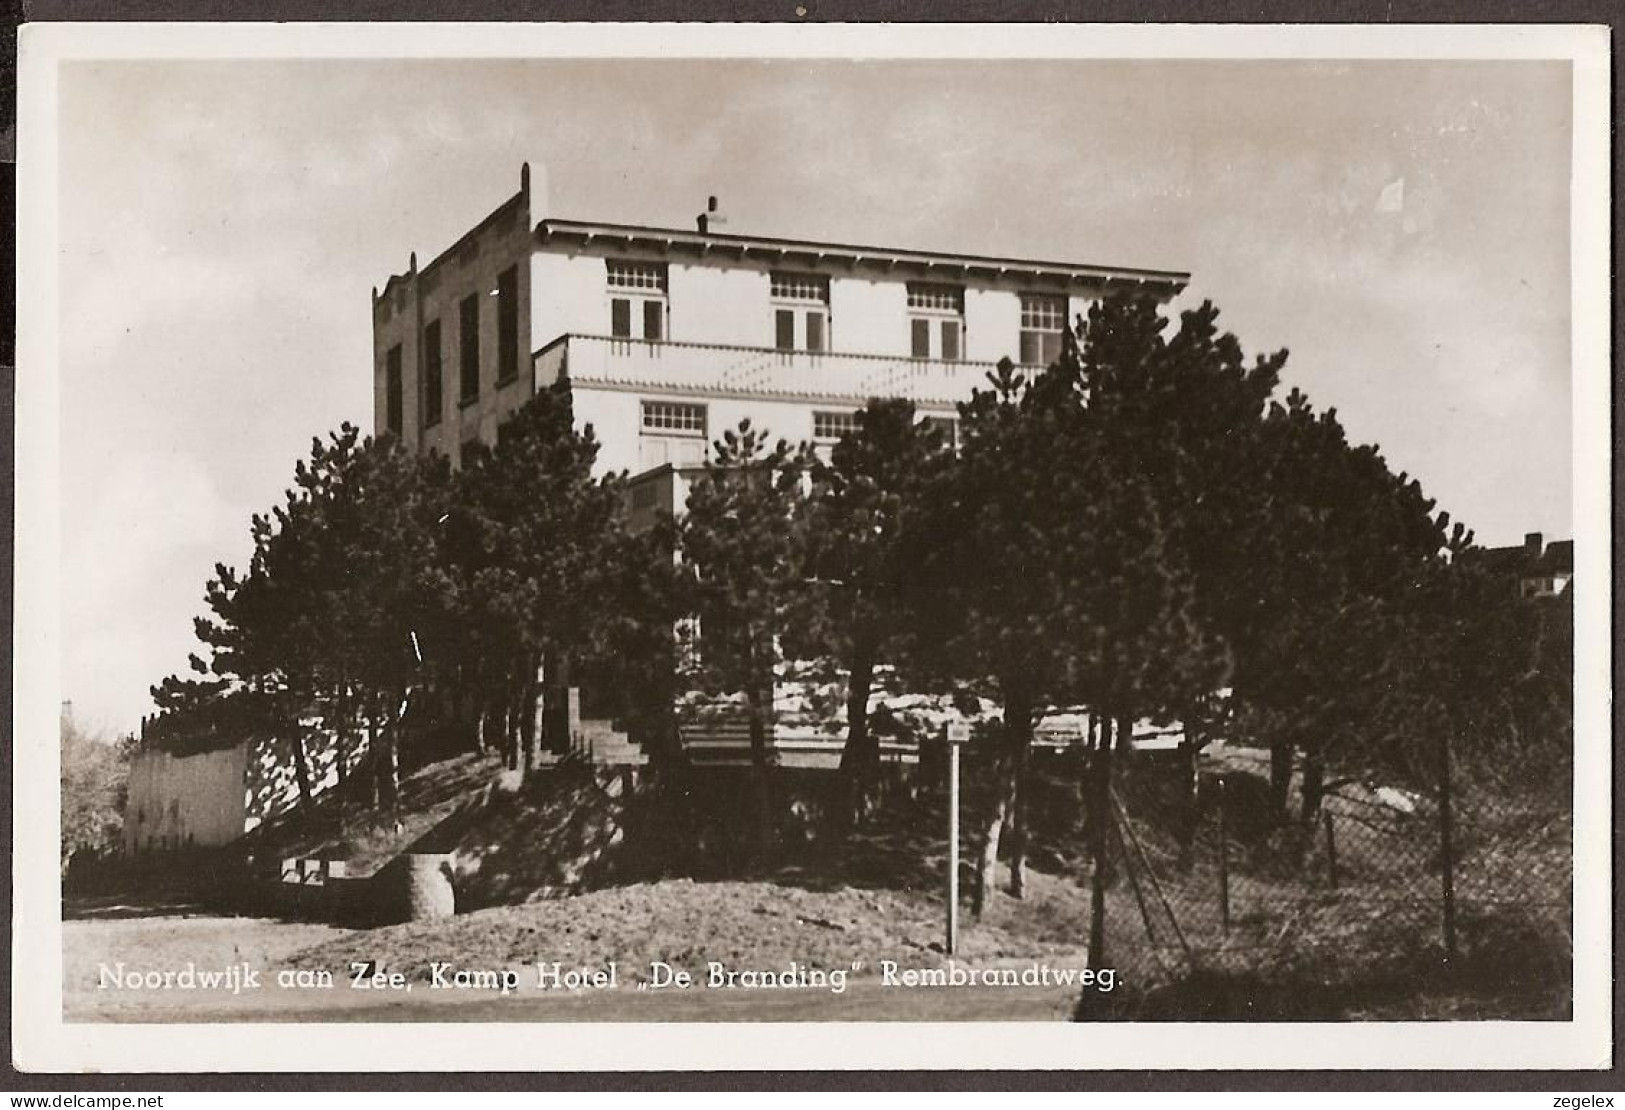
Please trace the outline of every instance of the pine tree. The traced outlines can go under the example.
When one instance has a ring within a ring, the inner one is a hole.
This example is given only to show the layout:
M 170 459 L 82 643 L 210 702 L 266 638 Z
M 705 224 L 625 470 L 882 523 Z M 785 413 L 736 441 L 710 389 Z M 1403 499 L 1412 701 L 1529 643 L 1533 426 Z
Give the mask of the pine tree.
M 758 865 L 770 864 L 776 852 L 777 816 L 774 807 L 774 755 L 770 743 L 773 728 L 775 679 L 788 615 L 805 601 L 805 544 L 797 526 L 809 456 L 805 448 L 793 449 L 782 439 L 774 445 L 746 420 L 715 443 L 703 476 L 692 486 L 681 525 L 680 546 L 688 578 L 690 606 L 700 623 L 699 660 L 690 677 L 709 690 L 743 695 L 749 730 Z
M 844 825 L 858 821 L 869 806 L 879 764 L 879 746 L 869 728 L 869 702 L 877 663 L 903 664 L 911 648 L 902 589 L 911 572 L 907 532 L 915 523 L 922 493 L 949 459 L 940 433 L 918 418 L 910 401 L 874 399 L 856 414 L 856 427 L 833 446 L 828 463 L 814 463 L 812 493 L 806 504 L 807 561 L 817 603 L 805 617 L 804 637 L 837 659 L 847 675 L 846 714 L 847 736 L 840 763 L 848 802 L 838 811 Z
M 568 750 L 566 701 L 572 663 L 597 647 L 614 600 L 610 593 L 613 563 L 607 558 L 619 542 L 622 477 L 595 478 L 592 473 L 599 446 L 590 429 L 576 429 L 568 382 L 562 380 L 527 403 L 504 424 L 496 446 L 465 467 L 455 528 L 461 560 L 459 588 L 470 625 L 476 629 L 488 698 L 508 707 L 504 736 L 510 766 L 530 770 L 537 764 L 543 743 L 557 754 Z M 545 721 L 537 728 L 537 701 L 543 701 Z

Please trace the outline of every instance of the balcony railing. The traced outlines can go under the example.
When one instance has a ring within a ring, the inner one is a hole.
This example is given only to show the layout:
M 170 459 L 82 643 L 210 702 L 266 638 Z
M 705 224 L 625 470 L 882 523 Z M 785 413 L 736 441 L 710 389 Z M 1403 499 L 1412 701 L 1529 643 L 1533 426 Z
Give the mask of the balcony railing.
M 901 397 L 926 405 L 948 406 L 967 399 L 974 388 L 985 386 L 994 363 L 655 341 L 570 334 L 553 341 L 534 355 L 539 385 L 552 380 L 562 365 L 573 382 L 611 387 L 649 388 L 717 395 L 737 394 L 809 401 L 835 400 L 861 402 L 873 397 Z

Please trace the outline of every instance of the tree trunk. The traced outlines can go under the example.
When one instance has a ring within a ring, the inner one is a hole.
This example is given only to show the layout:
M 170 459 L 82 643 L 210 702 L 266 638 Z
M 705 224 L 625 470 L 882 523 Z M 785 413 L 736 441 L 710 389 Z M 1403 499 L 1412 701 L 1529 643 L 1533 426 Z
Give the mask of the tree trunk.
M 971 892 L 971 915 L 978 920 L 984 912 L 989 893 L 993 887 L 1002 831 L 1008 819 L 1012 800 L 1013 763 L 1001 737 L 1000 748 L 994 759 L 993 773 L 994 803 L 984 825 L 980 851 Z
M 651 745 L 649 751 L 651 765 L 659 770 L 681 764 L 682 750 L 675 709 L 676 657 L 673 644 L 664 644 L 652 656 L 649 662 L 648 680 L 644 688 L 646 700 L 645 712 Z
M 1026 862 L 1029 839 L 1028 816 L 1028 796 L 1030 789 L 1028 769 L 1033 722 L 1033 709 L 1029 698 L 1021 697 L 1007 697 L 1005 708 L 1005 728 L 1012 766 L 1010 793 L 1010 894 L 1017 899 L 1025 898 Z
M 1312 830 L 1313 823 L 1318 819 L 1324 797 L 1325 771 L 1324 756 L 1319 744 L 1305 747 L 1301 783 L 1301 801 L 1300 822 Z
M 1269 794 L 1272 820 L 1277 823 L 1284 821 L 1287 813 L 1294 749 L 1294 745 L 1289 741 L 1277 740 L 1271 743 L 1270 756 L 1270 790 Z
M 538 717 L 543 705 L 542 684 L 534 658 L 528 658 L 519 683 L 519 702 L 518 719 L 522 769 L 527 779 L 540 763 L 541 729 Z
M 377 811 L 383 805 L 383 799 L 378 771 L 381 745 L 379 734 L 375 697 L 368 697 L 366 705 L 368 748 L 367 757 L 371 765 L 370 786 L 370 799 L 373 810 Z
M 300 804 L 308 809 L 315 802 L 309 754 L 305 742 L 303 725 L 296 722 L 293 727 L 292 741 L 294 760 L 294 771 L 300 799 Z
M 850 666 L 846 704 L 847 738 L 842 755 L 841 768 L 847 787 L 846 806 L 839 810 L 844 832 L 861 825 L 866 818 L 878 769 L 878 747 L 870 731 L 868 705 L 873 682 L 874 665 L 872 654 L 865 645 L 854 648 Z
M 516 704 L 516 697 L 511 674 L 504 679 L 501 691 L 501 717 L 502 739 L 505 765 L 509 771 L 520 770 L 522 765 L 518 710 Z
M 1109 880 L 1109 831 L 1113 820 L 1111 787 L 1112 753 L 1115 738 L 1110 735 L 1113 729 L 1121 730 L 1121 723 L 1108 716 L 1105 720 L 1100 743 L 1093 754 L 1092 764 L 1093 794 L 1091 807 L 1092 825 L 1091 908 L 1088 953 L 1088 967 L 1099 970 L 1105 967 L 1105 926 L 1106 890 Z
M 571 668 L 568 656 L 560 652 L 549 652 L 543 657 L 541 686 L 542 696 L 542 741 L 547 751 L 560 756 L 569 753 L 571 744 L 570 685 Z
M 379 742 L 379 749 L 375 756 L 375 775 L 381 807 L 392 813 L 399 807 L 399 745 L 400 733 L 405 714 L 406 703 L 404 695 L 394 700 L 397 708 L 385 719 Z
M 769 759 L 768 738 L 770 708 L 764 705 L 761 684 L 754 675 L 747 691 L 748 722 L 757 831 L 756 857 L 758 865 L 764 867 L 770 865 L 775 851 L 775 823 L 772 802 L 771 768 Z
M 1193 744 L 1188 736 L 1180 744 L 1178 819 L 1179 865 L 1182 870 L 1190 868 L 1194 860 L 1194 848 L 1198 824 L 1197 801 L 1197 745 Z

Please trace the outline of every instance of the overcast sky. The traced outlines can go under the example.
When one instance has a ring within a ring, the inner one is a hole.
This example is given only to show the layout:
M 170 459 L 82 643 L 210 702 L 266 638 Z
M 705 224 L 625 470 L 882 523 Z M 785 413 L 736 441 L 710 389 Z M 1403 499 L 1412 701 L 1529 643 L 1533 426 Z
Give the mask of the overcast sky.
M 1188 301 L 1213 300 L 1249 352 L 1289 348 L 1286 381 L 1339 412 L 1356 439 L 1375 443 L 1487 543 L 1515 543 L 1525 531 L 1570 535 L 1569 193 L 1571 118 L 1567 63 L 553 61 L 525 62 L 78 62 L 61 68 L 61 286 L 64 695 L 89 725 L 124 730 L 150 709 L 147 686 L 184 666 L 204 585 L 217 559 L 241 565 L 248 550 L 248 518 L 277 500 L 311 437 L 348 420 L 371 429 L 369 292 L 417 251 L 424 262 L 518 188 L 520 162 L 546 163 L 551 215 L 690 228 L 708 193 L 720 194 L 733 232 L 1193 271 Z

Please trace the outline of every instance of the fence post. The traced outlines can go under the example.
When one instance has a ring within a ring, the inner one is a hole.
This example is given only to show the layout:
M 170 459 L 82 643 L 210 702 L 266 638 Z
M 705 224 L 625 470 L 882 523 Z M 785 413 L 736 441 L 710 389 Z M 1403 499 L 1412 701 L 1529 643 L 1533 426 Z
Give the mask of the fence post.
M 1450 728 L 1446 725 L 1441 727 L 1439 748 L 1440 758 L 1439 809 L 1443 924 L 1443 935 L 1446 965 L 1454 964 L 1457 954 L 1457 939 L 1456 934 L 1453 845 L 1454 836 L 1451 781 Z
M 1338 886 L 1339 881 L 1332 815 L 1329 809 L 1325 808 L 1323 803 L 1322 815 L 1323 819 L 1329 883 L 1330 887 L 1335 890 Z
M 1217 780 L 1218 802 L 1218 832 L 1219 894 L 1222 929 L 1227 935 L 1230 927 L 1230 911 L 1228 869 L 1228 842 L 1226 824 L 1226 811 L 1227 805 L 1225 776 L 1221 775 Z
M 1113 795 L 1111 787 L 1111 763 L 1113 732 L 1119 727 L 1109 715 L 1092 758 L 1093 809 L 1097 815 L 1092 833 L 1092 857 L 1090 928 L 1087 967 L 1098 970 L 1108 966 L 1105 961 L 1106 930 L 1105 925 L 1106 899 L 1106 874 Z

